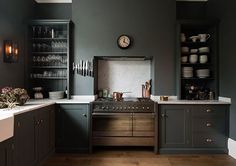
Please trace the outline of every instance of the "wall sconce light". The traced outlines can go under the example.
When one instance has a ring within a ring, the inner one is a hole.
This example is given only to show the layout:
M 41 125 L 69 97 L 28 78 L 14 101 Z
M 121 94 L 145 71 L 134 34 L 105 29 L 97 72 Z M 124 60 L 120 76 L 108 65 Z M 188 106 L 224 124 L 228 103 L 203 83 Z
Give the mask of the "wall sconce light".
M 19 56 L 19 52 L 18 43 L 16 41 L 8 40 L 4 40 L 4 54 L 3 59 L 4 57 L 4 62 L 9 63 L 16 63 L 18 60 Z

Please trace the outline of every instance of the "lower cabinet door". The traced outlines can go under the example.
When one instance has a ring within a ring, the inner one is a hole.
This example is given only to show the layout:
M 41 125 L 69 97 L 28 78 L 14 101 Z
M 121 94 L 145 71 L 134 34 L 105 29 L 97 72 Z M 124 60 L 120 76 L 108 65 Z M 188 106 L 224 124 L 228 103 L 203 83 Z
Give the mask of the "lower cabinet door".
M 37 155 L 38 161 L 40 161 L 44 159 L 47 156 L 51 149 L 50 140 L 51 129 L 50 128 L 50 114 L 49 107 L 44 107 L 46 108 L 39 109 L 37 112 L 37 124 L 38 122 L 37 129 Z
M 35 114 L 32 112 L 28 112 L 16 116 L 15 118 L 14 135 L 14 166 L 30 166 L 35 165 L 36 161 L 37 161 L 36 146 L 36 141 L 35 122 Z
M 190 141 L 191 141 L 190 137 L 191 137 L 190 131 L 191 127 L 189 125 L 190 109 L 189 111 L 188 107 L 175 105 L 162 105 L 164 106 L 160 106 L 159 114 L 160 118 L 160 124 L 159 128 L 160 132 L 160 148 L 181 148 L 190 147 L 191 145 Z
M 66 105 L 60 105 L 59 108 L 56 113 L 56 151 L 67 152 L 88 151 L 89 149 L 89 121 L 90 117 L 89 110 L 89 106 L 87 105 L 67 104 L 69 105 L 64 104 Z
M 0 143 L 0 166 L 13 166 L 13 153 L 12 142 L 12 138 L 9 139 L 4 141 Z

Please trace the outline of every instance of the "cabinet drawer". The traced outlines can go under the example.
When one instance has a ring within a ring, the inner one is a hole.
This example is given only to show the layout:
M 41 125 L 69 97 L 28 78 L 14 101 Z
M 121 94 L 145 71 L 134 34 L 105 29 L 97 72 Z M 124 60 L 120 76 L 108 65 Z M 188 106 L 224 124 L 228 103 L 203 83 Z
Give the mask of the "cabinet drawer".
M 70 104 L 62 104 L 64 105 L 60 105 L 60 108 L 64 109 L 68 110 L 66 109 L 77 110 L 87 110 L 89 106 L 87 105 L 89 104 L 72 104 L 74 105 Z
M 193 108 L 192 115 L 194 117 L 220 117 L 224 118 L 225 116 L 225 112 L 226 114 L 227 107 L 222 105 L 206 105 L 202 106 L 197 106 Z
M 220 133 L 212 132 L 213 133 L 208 132 L 210 133 L 198 132 L 194 132 L 193 135 L 193 147 L 200 148 L 221 148 L 226 147 L 226 138 L 224 134 Z
M 204 132 L 220 132 L 225 133 L 225 119 L 220 117 L 218 118 L 208 117 L 210 118 L 193 118 L 192 125 L 192 127 L 193 131 Z

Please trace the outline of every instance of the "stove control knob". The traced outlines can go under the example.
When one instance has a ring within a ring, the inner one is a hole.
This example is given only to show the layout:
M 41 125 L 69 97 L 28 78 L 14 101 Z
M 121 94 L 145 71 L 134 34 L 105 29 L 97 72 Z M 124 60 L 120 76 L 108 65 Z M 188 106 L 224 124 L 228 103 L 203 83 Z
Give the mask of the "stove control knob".
M 116 110 L 120 109 L 118 108 L 120 107 L 116 107 Z
M 107 109 L 109 109 L 108 105 L 106 108 Z
M 130 107 L 127 108 L 130 109 Z
M 136 110 L 140 109 L 138 108 L 140 107 L 136 107 Z
M 147 111 L 148 110 L 151 108 L 147 107 Z
M 124 107 L 124 111 L 125 110 L 128 108 Z
M 115 108 L 116 107 L 112 107 L 113 111 Z
M 141 107 L 143 108 L 144 111 L 145 109 L 145 107 Z
M 104 105 L 103 107 L 102 105 L 102 109 L 105 109 Z
M 136 107 L 132 107 L 133 111 L 135 108 Z
M 124 108 L 120 107 L 120 111 L 121 110 Z

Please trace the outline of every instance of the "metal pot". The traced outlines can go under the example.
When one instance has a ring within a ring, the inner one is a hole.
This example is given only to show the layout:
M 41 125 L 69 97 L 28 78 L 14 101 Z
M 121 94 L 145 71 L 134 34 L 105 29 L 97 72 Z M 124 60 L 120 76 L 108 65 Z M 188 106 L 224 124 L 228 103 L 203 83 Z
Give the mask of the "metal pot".
M 123 98 L 122 99 L 123 93 L 121 92 L 113 92 L 113 100 L 117 101 L 121 101 Z
M 115 101 L 119 101 L 123 100 L 123 94 L 126 93 L 133 93 L 131 92 L 113 92 L 113 100 Z

